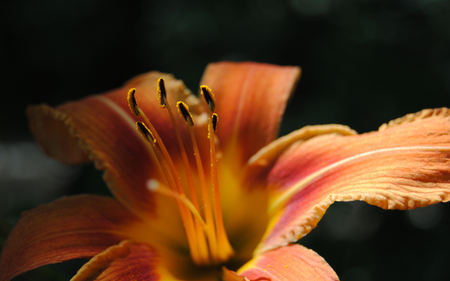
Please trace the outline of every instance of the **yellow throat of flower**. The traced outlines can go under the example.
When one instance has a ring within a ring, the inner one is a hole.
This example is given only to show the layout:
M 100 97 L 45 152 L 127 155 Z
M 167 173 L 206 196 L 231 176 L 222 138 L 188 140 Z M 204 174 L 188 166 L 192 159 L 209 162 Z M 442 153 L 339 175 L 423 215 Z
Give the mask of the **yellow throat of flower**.
M 174 114 L 167 100 L 167 95 L 164 81 L 161 77 L 157 82 L 157 90 L 160 106 L 168 112 L 174 131 L 183 163 L 184 171 L 177 170 L 173 160 L 161 138 L 149 119 L 137 104 L 135 96 L 136 89 L 130 89 L 127 96 L 128 104 L 132 113 L 142 120 L 136 122 L 137 129 L 148 144 L 151 155 L 156 164 L 163 181 L 162 185 L 157 179 L 149 179 L 146 186 L 149 190 L 172 198 L 176 201 L 189 246 L 191 258 L 197 265 L 207 265 L 218 264 L 229 260 L 233 254 L 233 250 L 228 239 L 224 225 L 220 201 L 219 186 L 215 142 L 215 133 L 219 116 L 215 112 L 215 100 L 212 91 L 206 86 L 200 86 L 200 93 L 208 107 L 210 114 L 208 122 L 209 158 L 210 168 L 209 166 L 210 175 L 206 175 L 199 149 L 197 137 L 194 131 L 195 122 L 187 104 L 180 100 L 176 104 L 178 112 L 185 122 L 190 137 L 195 164 L 195 168 L 191 167 L 185 144 L 182 139 Z M 186 182 L 182 182 L 180 172 L 185 173 Z M 198 180 L 196 185 L 194 181 L 194 174 Z

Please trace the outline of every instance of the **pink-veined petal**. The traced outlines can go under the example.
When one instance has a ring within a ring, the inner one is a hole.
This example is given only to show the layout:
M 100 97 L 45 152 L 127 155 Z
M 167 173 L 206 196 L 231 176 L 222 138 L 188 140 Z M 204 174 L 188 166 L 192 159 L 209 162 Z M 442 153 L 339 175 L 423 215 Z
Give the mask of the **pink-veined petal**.
M 136 98 L 139 106 L 148 116 L 167 146 L 173 157 L 179 155 L 178 150 L 169 116 L 166 111 L 160 107 L 157 97 L 156 88 L 157 80 L 161 77 L 165 79 L 169 102 L 173 105 L 177 99 L 186 100 L 194 111 L 199 100 L 189 94 L 183 83 L 170 75 L 157 72 L 151 72 L 137 77 L 130 81 L 122 88 L 100 95 L 94 95 L 78 101 L 66 103 L 55 108 L 45 105 L 33 106 L 28 109 L 28 115 L 32 132 L 39 143 L 49 155 L 63 162 L 74 164 L 91 160 L 95 162 L 97 168 L 105 170 L 104 179 L 117 199 L 132 211 L 144 216 L 155 215 L 155 196 L 146 189 L 146 182 L 151 178 L 162 179 L 151 155 L 149 146 L 139 134 L 135 125 L 136 117 L 131 114 L 127 102 L 127 94 L 130 88 L 136 88 Z
M 112 198 L 92 195 L 81 195 L 59 199 L 47 205 L 41 206 L 26 212 L 24 214 L 11 232 L 3 247 L 0 262 L 0 281 L 10 280 L 17 275 L 40 266 L 72 259 L 93 256 L 110 246 L 134 234 L 130 232 L 136 226 L 141 224 L 140 220 Z
M 272 166 L 273 164 L 284 151 L 294 143 L 301 143 L 320 135 L 333 134 L 346 136 L 358 134 L 356 132 L 347 126 L 335 124 L 330 124 L 328 125 L 316 125 L 306 126 L 290 133 L 277 139 L 261 149 L 248 160 L 247 165 L 247 177 L 248 185 L 252 186 L 252 182 L 265 181 L 268 171 Z
M 156 249 L 146 244 L 135 243 L 128 241 L 123 241 L 122 243 L 112 246 L 95 256 L 80 269 L 70 281 L 85 281 L 89 280 L 96 281 L 114 281 L 118 280 L 123 281 L 174 281 L 179 280 L 170 275 L 163 266 L 161 258 Z
M 450 112 L 447 108 L 446 109 L 426 110 L 393 121 L 387 125 L 380 126 L 380 131 L 353 136 L 323 135 L 301 143 L 295 143 L 278 158 L 268 176 L 268 181 L 273 193 L 272 201 L 269 205 L 272 214 L 270 223 L 262 242 L 256 252 L 269 250 L 298 240 L 314 228 L 329 206 L 335 201 L 361 200 L 386 209 L 411 209 L 450 200 Z
M 281 152 L 294 142 L 304 142 L 319 135 L 329 134 L 350 135 L 357 134 L 347 126 L 337 125 L 318 125 L 305 127 L 278 139 L 266 146 L 250 158 L 247 164 L 245 178 L 241 179 L 236 175 L 229 173 L 224 173 L 222 177 L 224 183 L 221 191 L 222 203 L 222 207 L 227 217 L 227 229 L 233 244 L 239 248 L 238 254 L 241 259 L 247 260 L 252 254 L 267 226 L 268 218 L 266 212 L 262 212 L 267 206 L 267 190 L 264 181 L 268 171 Z M 248 204 L 236 204 L 235 198 L 245 198 Z
M 235 273 L 224 268 L 224 281 L 304 281 L 314 280 L 319 281 L 325 281 L 338 280 L 337 275 L 324 259 L 315 252 L 300 245 L 294 244 L 263 253 L 255 257 Z
M 249 157 L 265 145 L 273 140 L 278 132 L 279 124 L 287 102 L 300 75 L 300 68 L 289 66 L 278 66 L 266 64 L 246 62 L 242 63 L 232 62 L 222 62 L 208 65 L 203 76 L 201 84 L 209 86 L 215 94 L 216 104 L 216 111 L 219 115 L 218 134 L 221 146 L 224 151 L 233 148 L 238 150 L 241 157 L 240 163 L 247 161 Z

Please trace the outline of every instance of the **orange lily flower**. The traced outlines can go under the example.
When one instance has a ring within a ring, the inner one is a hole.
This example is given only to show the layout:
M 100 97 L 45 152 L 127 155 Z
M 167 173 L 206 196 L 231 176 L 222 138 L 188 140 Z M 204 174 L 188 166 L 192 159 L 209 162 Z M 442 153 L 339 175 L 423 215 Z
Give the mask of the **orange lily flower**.
M 322 125 L 305 127 L 274 141 L 285 105 L 300 74 L 300 68 L 253 63 L 222 62 L 209 65 L 204 74 L 199 98 L 191 94 L 180 81 L 167 74 L 152 72 L 138 76 L 119 89 L 52 108 L 46 105 L 31 106 L 28 111 L 32 131 L 44 150 L 51 156 L 65 163 L 74 164 L 93 161 L 97 168 L 104 170 L 104 178 L 115 198 L 92 195 L 82 195 L 66 197 L 26 212 L 11 232 L 3 248 L 0 263 L 0 281 L 10 280 L 15 276 L 43 265 L 78 258 L 91 258 L 71 280 L 338 280 L 336 273 L 316 252 L 294 243 L 315 227 L 329 206 L 336 201 L 362 200 L 385 209 L 411 209 L 450 200 L 450 109 L 424 110 L 384 124 L 377 131 L 358 135 L 350 128 L 340 125 Z

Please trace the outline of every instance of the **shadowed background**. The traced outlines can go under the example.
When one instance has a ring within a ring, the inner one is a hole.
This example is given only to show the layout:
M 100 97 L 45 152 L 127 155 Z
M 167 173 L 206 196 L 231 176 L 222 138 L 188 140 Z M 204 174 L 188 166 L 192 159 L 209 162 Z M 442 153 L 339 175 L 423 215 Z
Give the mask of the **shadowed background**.
M 195 91 L 204 68 L 208 62 L 224 60 L 249 60 L 288 65 L 301 65 L 304 74 L 286 111 L 281 135 L 307 124 L 344 123 L 361 132 L 375 129 L 383 122 L 424 108 L 450 106 L 450 2 L 442 0 L 341 0 L 227 1 L 223 3 L 212 1 L 117 1 L 95 0 L 62 1 L 50 0 L 34 1 L 10 0 L 0 3 L 0 49 L 2 97 L 0 144 L 0 246 L 22 211 L 65 194 L 72 194 L 85 192 L 107 194 L 107 189 L 101 179 L 101 174 L 90 165 L 82 167 L 66 167 L 44 157 L 32 142 L 24 112 L 28 104 L 45 102 L 52 105 L 117 87 L 134 75 L 151 70 L 158 70 L 173 73 Z M 408 212 L 383 211 L 362 202 L 334 204 L 314 231 L 300 242 L 323 256 L 343 280 L 448 280 L 447 268 L 450 262 L 450 205 L 442 204 Z M 68 280 L 83 260 L 40 268 L 14 280 Z

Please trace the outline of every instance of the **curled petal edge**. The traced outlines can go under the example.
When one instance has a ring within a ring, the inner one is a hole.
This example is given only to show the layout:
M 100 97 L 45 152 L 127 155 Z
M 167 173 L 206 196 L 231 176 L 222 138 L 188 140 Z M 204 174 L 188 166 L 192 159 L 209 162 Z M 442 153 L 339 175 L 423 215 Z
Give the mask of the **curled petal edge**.
M 111 198 L 93 195 L 79 195 L 59 199 L 53 202 L 25 212 L 10 234 L 2 250 L 0 261 L 0 281 L 7 281 L 22 273 L 44 265 L 60 262 L 77 258 L 84 258 L 93 256 L 107 248 L 130 236 L 129 229 L 141 223 L 138 219 L 124 208 L 115 200 Z
M 110 247 L 102 252 L 96 255 L 79 269 L 75 276 L 71 277 L 71 281 L 86 281 L 90 280 L 103 281 L 113 281 L 117 280 L 126 281 L 142 280 L 149 281 L 178 281 L 174 277 L 167 272 L 162 265 L 160 257 L 155 249 L 149 245 L 137 243 L 125 240 L 118 244 Z
M 272 214 L 268 227 L 261 243 L 256 249 L 255 255 L 296 241 L 308 233 L 315 227 L 331 204 L 336 201 L 346 201 L 361 200 L 385 209 L 412 209 L 450 200 L 450 110 L 443 108 L 434 110 L 426 110 L 400 118 L 380 127 L 379 131 L 360 135 L 350 136 L 326 135 L 316 137 L 297 145 L 291 145 L 277 161 L 269 174 L 268 181 L 274 192 L 269 204 Z
M 275 249 L 258 255 L 242 267 L 236 273 L 225 268 L 223 272 L 223 279 L 226 281 L 276 281 L 300 281 L 305 280 L 330 281 L 339 279 L 334 271 L 323 258 L 313 251 L 297 244 L 292 244 L 287 246 Z

